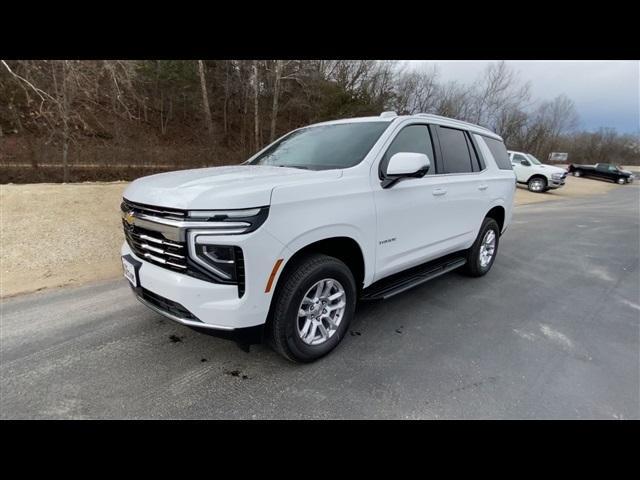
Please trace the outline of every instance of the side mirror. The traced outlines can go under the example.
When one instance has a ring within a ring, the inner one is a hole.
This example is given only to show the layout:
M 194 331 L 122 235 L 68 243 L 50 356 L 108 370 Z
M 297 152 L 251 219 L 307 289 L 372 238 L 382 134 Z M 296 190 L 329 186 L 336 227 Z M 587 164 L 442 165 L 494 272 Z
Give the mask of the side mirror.
M 411 177 L 421 177 L 426 174 L 430 167 L 430 160 L 426 154 L 409 152 L 400 152 L 393 155 L 389 161 L 386 172 L 386 177 L 382 182 L 382 188 L 388 188 L 402 178 Z
M 521 163 L 521 165 L 526 166 L 531 166 L 531 163 L 527 160 L 522 160 Z

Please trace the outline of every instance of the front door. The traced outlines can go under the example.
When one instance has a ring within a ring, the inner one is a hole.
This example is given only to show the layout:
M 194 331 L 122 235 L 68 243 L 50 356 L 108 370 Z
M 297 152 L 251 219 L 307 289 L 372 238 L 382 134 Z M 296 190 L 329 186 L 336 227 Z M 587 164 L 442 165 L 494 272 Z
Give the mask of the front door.
M 456 129 L 444 129 L 442 148 L 434 147 L 434 141 L 428 126 L 414 123 L 401 129 L 390 145 L 372 176 L 377 219 L 376 279 L 392 274 L 466 247 L 473 241 L 475 220 L 482 214 L 480 210 L 484 204 L 478 197 L 486 194 L 482 189 L 482 179 L 472 172 L 471 160 L 464 132 Z M 390 157 L 397 152 L 414 152 L 427 154 L 432 165 L 424 177 L 403 179 L 389 188 L 380 187 L 379 172 L 385 172 Z M 445 147 L 450 156 L 440 154 Z
M 527 182 L 530 176 L 530 167 L 528 164 L 529 162 L 523 154 L 514 153 L 512 157 L 512 166 L 518 182 Z M 523 160 L 526 164 L 522 165 Z

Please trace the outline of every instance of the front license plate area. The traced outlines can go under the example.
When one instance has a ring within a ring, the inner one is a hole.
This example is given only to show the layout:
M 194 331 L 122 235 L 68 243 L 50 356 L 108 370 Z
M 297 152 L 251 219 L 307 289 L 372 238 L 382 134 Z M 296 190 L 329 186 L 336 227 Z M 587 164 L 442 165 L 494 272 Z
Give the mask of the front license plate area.
M 140 287 L 139 275 L 139 271 L 141 263 L 129 255 L 126 255 L 121 258 L 123 267 L 123 273 L 125 278 L 129 281 L 133 288 L 137 288 Z

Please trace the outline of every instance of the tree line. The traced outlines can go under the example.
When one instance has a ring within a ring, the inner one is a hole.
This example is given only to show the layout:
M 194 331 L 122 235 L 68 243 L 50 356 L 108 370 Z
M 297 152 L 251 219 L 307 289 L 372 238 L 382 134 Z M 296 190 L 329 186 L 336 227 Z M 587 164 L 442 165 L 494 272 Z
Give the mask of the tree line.
M 287 131 L 314 122 L 332 119 L 378 114 L 385 110 L 394 110 L 399 114 L 434 113 L 486 126 L 501 135 L 509 148 L 529 152 L 544 160 L 551 151 L 568 151 L 572 161 L 637 162 L 640 151 L 637 137 L 619 134 L 609 129 L 592 132 L 578 131 L 579 121 L 573 101 L 563 94 L 551 100 L 532 99 L 531 85 L 520 80 L 516 72 L 503 62 L 491 63 L 472 84 L 441 80 L 436 65 L 422 70 L 410 69 L 397 61 L 343 60 L 15 60 L 0 62 L 0 144 L 3 163 L 28 163 L 36 167 L 46 161 L 64 166 L 63 180 L 67 182 L 71 163 L 135 164 L 145 157 L 152 163 L 181 167 L 239 162 Z

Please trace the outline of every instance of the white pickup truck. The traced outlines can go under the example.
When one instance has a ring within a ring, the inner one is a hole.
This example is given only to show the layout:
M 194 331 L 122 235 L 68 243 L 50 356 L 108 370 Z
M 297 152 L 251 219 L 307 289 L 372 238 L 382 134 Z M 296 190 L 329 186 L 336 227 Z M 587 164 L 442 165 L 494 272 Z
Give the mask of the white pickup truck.
M 513 151 L 508 151 L 513 168 L 518 183 L 527 185 L 528 189 L 533 192 L 542 193 L 552 189 L 560 188 L 565 184 L 565 180 L 568 173 L 566 169 L 544 164 L 531 154 Z
M 326 122 L 294 130 L 239 165 L 163 173 L 138 179 L 125 190 L 121 209 L 126 240 L 121 249 L 124 272 L 137 298 L 151 309 L 175 321 L 201 331 L 237 334 L 261 333 L 280 354 L 293 361 L 310 362 L 328 353 L 340 342 L 352 321 L 358 300 L 385 299 L 461 266 L 472 276 L 482 276 L 490 270 L 496 258 L 500 237 L 510 223 L 516 182 L 503 140 L 497 134 L 475 125 L 433 115 L 398 116 L 387 111 L 380 116 Z

